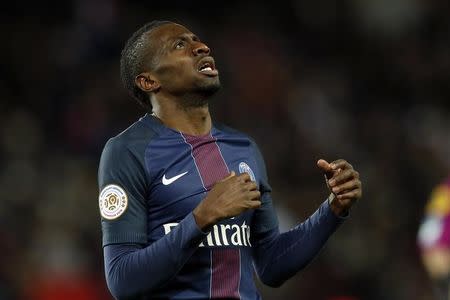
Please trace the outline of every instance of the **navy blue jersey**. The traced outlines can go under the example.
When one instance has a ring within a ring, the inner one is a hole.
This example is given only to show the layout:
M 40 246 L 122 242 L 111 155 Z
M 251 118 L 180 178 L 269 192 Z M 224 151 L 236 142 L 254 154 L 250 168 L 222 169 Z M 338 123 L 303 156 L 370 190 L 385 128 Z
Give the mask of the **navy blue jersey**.
M 279 234 L 278 223 L 270 195 L 271 189 L 268 183 L 264 162 L 256 144 L 246 135 L 227 127 L 214 124 L 210 132 L 202 136 L 191 136 L 166 127 L 155 117 L 146 115 L 122 133 L 108 141 L 102 155 L 99 170 L 99 203 L 101 215 L 106 274 L 109 288 L 117 298 L 158 299 L 208 299 L 213 298 L 260 299 L 253 280 L 254 267 L 262 281 L 275 286 L 280 284 L 306 265 L 321 248 L 329 236 L 341 222 L 329 209 L 328 202 L 324 203 L 314 215 L 288 233 Z M 225 178 L 232 171 L 239 173 L 247 172 L 258 185 L 261 193 L 262 206 L 255 210 L 249 210 L 235 217 L 224 220 L 216 224 L 207 232 L 202 232 L 196 224 L 192 212 L 216 182 Z M 301 257 L 293 259 L 292 254 Z

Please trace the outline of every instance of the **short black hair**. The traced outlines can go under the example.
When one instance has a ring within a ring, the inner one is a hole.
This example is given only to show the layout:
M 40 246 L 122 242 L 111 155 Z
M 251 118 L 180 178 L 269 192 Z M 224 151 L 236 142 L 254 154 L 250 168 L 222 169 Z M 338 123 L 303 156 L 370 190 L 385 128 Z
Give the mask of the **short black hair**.
M 145 34 L 162 25 L 172 23 L 171 21 L 159 20 L 155 20 L 144 25 L 136 31 L 133 34 L 127 41 L 121 53 L 120 66 L 120 71 L 121 79 L 123 84 L 130 94 L 130 95 L 134 97 L 139 104 L 143 106 L 147 110 L 151 110 L 151 103 L 148 94 L 141 90 L 135 83 L 136 76 L 143 72 L 145 54 L 146 54 L 149 45 L 144 38 Z

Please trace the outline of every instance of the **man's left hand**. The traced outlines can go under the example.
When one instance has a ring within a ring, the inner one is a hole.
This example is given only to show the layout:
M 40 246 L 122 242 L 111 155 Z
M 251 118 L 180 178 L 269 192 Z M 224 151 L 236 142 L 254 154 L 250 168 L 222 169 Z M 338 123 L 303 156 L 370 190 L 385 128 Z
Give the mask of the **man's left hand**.
M 317 162 L 318 167 L 324 171 L 326 178 L 327 185 L 332 193 L 330 200 L 330 206 L 333 212 L 338 216 L 346 215 L 352 206 L 362 195 L 362 185 L 357 171 L 353 169 L 353 166 L 343 159 L 336 160 L 330 163 L 322 159 Z

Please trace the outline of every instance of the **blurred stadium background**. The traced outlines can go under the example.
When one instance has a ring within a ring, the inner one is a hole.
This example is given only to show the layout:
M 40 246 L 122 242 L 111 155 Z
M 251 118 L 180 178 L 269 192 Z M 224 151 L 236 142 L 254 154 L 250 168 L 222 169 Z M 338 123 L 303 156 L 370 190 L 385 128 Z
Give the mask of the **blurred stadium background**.
M 143 113 L 122 88 L 119 76 L 119 57 L 122 46 L 131 33 L 144 23 L 154 19 L 176 20 L 186 25 L 211 47 L 221 74 L 223 88 L 212 103 L 214 119 L 246 132 L 255 138 L 264 153 L 280 219 L 284 229 L 310 215 L 328 194 L 322 176 L 315 166 L 317 158 L 346 158 L 361 172 L 365 196 L 352 212 L 351 217 L 332 238 L 313 264 L 278 290 L 260 286 L 264 299 L 432 299 L 432 288 L 421 263 L 416 243 L 416 236 L 425 203 L 433 187 L 446 177 L 450 169 L 450 13 L 448 0 L 423 0 L 263 1 L 229 1 L 225 2 L 80 0 L 67 1 L 4 2 L 1 9 L 2 61 L 0 71 L 0 191 L 1 195 L 0 216 L 0 299 L 111 299 L 106 289 L 103 272 L 98 209 L 96 172 L 102 148 L 108 138 L 120 132 Z

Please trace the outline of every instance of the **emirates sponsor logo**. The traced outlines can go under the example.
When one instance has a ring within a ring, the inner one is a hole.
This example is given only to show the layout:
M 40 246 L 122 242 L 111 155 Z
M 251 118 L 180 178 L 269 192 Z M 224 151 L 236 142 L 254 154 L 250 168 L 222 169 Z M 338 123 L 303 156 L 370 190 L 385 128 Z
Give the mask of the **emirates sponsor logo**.
M 214 225 L 204 241 L 198 245 L 200 247 L 233 246 L 242 246 L 251 247 L 250 238 L 250 226 L 247 225 L 245 221 L 241 224 L 218 224 Z M 173 228 L 180 223 L 168 223 L 163 225 L 165 234 L 168 234 Z

